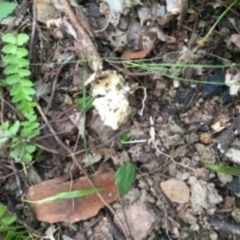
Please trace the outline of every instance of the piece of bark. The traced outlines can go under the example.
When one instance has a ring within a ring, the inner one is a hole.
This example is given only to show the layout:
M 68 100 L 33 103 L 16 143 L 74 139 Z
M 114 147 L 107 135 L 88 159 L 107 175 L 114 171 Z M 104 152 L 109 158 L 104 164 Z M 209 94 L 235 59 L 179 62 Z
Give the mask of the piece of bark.
M 35 213 L 38 220 L 50 223 L 54 223 L 62 221 L 72 223 L 90 218 L 94 216 L 98 213 L 100 209 L 104 207 L 104 203 L 100 199 L 96 193 L 87 196 L 71 199 L 60 200 L 50 203 L 45 204 L 41 204 L 31 203 L 32 208 Z M 36 201 L 53 196 L 60 193 L 64 192 L 88 189 L 92 188 L 87 178 L 83 177 L 76 180 L 65 182 L 67 180 L 66 177 L 59 178 L 45 181 L 40 184 L 30 187 L 27 195 L 27 199 L 31 201 Z M 117 200 L 119 196 L 117 186 L 115 185 L 114 172 L 111 168 L 107 170 L 101 170 L 93 175 L 89 176 L 95 187 L 102 189 L 101 194 L 107 203 L 111 203 Z

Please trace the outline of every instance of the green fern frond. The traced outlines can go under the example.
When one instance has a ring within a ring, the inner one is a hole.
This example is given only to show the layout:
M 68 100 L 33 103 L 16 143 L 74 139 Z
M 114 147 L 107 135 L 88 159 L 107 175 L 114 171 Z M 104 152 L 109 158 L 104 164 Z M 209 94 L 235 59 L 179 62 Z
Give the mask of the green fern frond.
M 3 73 L 7 76 L 4 82 L 6 87 L 8 87 L 12 103 L 15 104 L 17 109 L 22 113 L 25 118 L 25 120 L 21 122 L 17 121 L 12 126 L 8 123 L 4 123 L 1 127 L 5 133 L 2 141 L 11 138 L 11 150 L 10 154 L 15 160 L 26 164 L 32 162 L 33 154 L 36 149 L 34 145 L 30 144 L 30 140 L 34 138 L 40 134 L 39 127 L 40 126 L 35 111 L 36 102 L 34 100 L 35 91 L 33 82 L 29 79 L 31 72 L 29 69 L 30 61 L 26 58 L 28 55 L 28 50 L 22 46 L 29 40 L 29 36 L 25 34 L 19 34 L 9 33 L 2 36 L 2 41 L 7 44 L 1 49 L 4 54 L 3 59 L 3 63 L 6 65 Z M 21 138 L 15 136 L 19 134 Z

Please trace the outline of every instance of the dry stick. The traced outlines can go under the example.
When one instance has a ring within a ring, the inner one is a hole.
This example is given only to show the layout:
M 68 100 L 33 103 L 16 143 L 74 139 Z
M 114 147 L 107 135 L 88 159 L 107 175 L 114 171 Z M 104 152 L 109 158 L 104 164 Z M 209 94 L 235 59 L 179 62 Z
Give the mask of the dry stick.
M 52 127 L 49 123 L 39 104 L 37 104 L 37 108 L 46 125 L 47 125 L 50 131 L 54 136 L 54 137 L 60 146 L 64 148 L 72 158 L 73 162 L 77 165 L 87 179 L 90 185 L 94 188 L 95 188 L 94 184 L 93 183 L 89 177 L 87 172 L 85 171 L 81 165 L 77 160 L 71 149 L 66 146 L 57 135 L 53 128 Z M 96 194 L 98 195 L 99 199 L 103 202 L 114 216 L 116 216 L 117 219 L 122 226 L 122 228 L 126 237 L 130 234 L 126 231 L 126 227 L 118 216 L 114 211 L 112 207 L 108 204 L 101 194 L 97 192 Z
M 49 101 L 48 102 L 45 112 L 45 114 L 47 114 L 52 103 L 54 96 L 56 88 L 56 85 L 60 74 L 63 68 L 64 64 L 60 65 L 60 66 L 54 78 L 52 86 L 52 89 Z
M 22 186 L 20 178 L 19 173 L 16 168 L 15 163 L 12 159 L 10 162 L 15 178 L 17 187 L 18 187 L 19 193 L 21 196 L 23 193 Z
M 115 139 L 118 137 L 119 137 L 123 134 L 130 131 L 131 130 L 135 128 L 133 127 L 131 127 L 118 133 L 107 141 L 105 142 L 92 147 L 87 148 L 76 152 L 74 152 L 69 156 L 71 156 L 84 153 L 85 152 L 100 148 L 105 146 L 110 143 Z
M 29 59 L 32 59 L 33 51 L 33 46 L 35 37 L 36 29 L 36 23 L 37 19 L 36 8 L 34 4 L 32 6 L 33 17 L 32 26 L 31 37 L 30 44 L 29 55 Z
M 55 92 L 58 79 L 61 72 L 63 68 L 69 61 L 73 59 L 73 55 L 72 55 L 66 59 L 60 66 L 54 78 L 52 86 L 52 89 L 49 101 L 48 102 L 47 106 L 45 110 L 45 114 L 47 114 L 52 103 L 54 96 Z

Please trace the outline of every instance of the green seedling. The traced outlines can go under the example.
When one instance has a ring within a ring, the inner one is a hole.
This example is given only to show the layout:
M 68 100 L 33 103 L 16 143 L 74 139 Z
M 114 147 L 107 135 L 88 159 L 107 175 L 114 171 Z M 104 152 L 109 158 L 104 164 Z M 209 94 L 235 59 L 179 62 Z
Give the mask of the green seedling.
M 24 240 L 29 239 L 29 235 L 25 227 L 17 225 L 17 216 L 14 214 L 9 214 L 8 211 L 7 206 L 3 205 L 0 205 L 0 239 L 7 240 Z
M 120 194 L 120 196 L 123 196 L 127 194 L 134 184 L 136 179 L 136 168 L 135 164 L 131 163 L 124 163 L 123 165 L 119 167 L 116 173 L 115 178 L 115 182 L 118 187 Z
M 92 109 L 93 105 L 94 98 L 89 96 L 88 96 L 84 98 L 83 97 L 81 98 L 76 99 L 75 102 L 83 113 L 87 113 L 88 111 Z
M 40 200 L 35 201 L 27 200 L 22 200 L 29 203 L 38 204 L 46 204 L 62 200 L 78 198 L 90 195 L 102 191 L 102 189 L 98 188 L 94 188 L 90 189 L 80 190 L 65 192 L 63 192 L 50 197 L 45 198 Z
M 240 168 L 227 166 L 223 166 L 216 164 L 210 163 L 205 164 L 206 167 L 216 172 L 222 173 L 224 174 L 228 174 L 238 176 L 240 175 Z
M 121 143 L 125 143 L 129 141 L 131 137 L 130 133 L 127 132 L 125 133 L 121 136 Z

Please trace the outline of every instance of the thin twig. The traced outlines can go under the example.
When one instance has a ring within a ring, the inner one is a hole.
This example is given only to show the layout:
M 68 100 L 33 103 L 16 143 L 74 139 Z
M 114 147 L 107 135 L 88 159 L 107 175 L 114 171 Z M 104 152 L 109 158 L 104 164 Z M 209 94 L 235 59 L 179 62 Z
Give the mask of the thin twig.
M 32 14 L 33 12 L 32 26 L 31 37 L 29 51 L 29 59 L 32 59 L 33 52 L 33 48 L 35 36 L 36 30 L 36 25 L 37 19 L 36 8 L 34 4 L 32 4 Z

